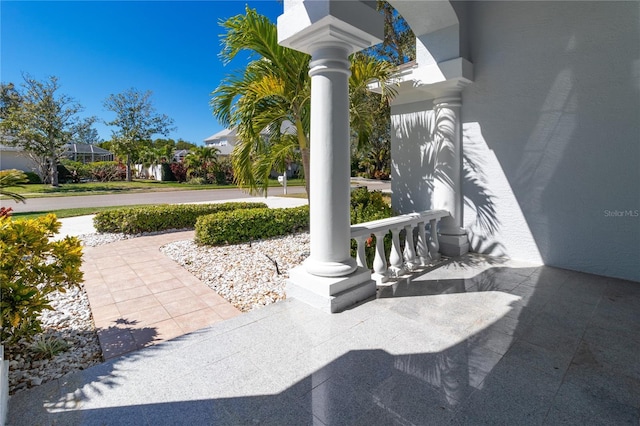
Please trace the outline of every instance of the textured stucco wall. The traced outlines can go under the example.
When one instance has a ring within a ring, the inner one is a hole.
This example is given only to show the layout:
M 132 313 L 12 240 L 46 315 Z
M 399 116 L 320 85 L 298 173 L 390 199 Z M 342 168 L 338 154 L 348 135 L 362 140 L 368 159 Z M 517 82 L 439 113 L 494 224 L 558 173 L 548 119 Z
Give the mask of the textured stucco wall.
M 471 58 L 475 68 L 475 82 L 464 91 L 463 120 L 468 131 L 464 141 L 482 156 L 495 159 L 493 166 L 485 168 L 487 185 L 501 204 L 501 243 L 516 247 L 523 232 L 513 229 L 520 211 L 545 264 L 604 275 L 640 280 L 640 56 L 640 2 L 475 2 L 469 5 L 473 19 L 469 29 Z M 515 197 L 509 201 L 502 194 L 507 184 Z
M 640 2 L 493 2 L 468 3 L 465 33 L 469 36 L 469 59 L 474 65 L 474 83 L 463 90 L 464 151 L 468 160 L 465 179 L 465 226 L 469 229 L 472 246 L 475 250 L 535 261 L 542 260 L 545 264 L 592 273 L 640 281 Z M 411 134 L 394 134 L 392 151 L 395 167 L 393 178 L 394 204 L 403 211 L 428 207 L 428 184 L 424 182 L 425 169 L 420 169 L 421 153 L 417 135 L 421 130 L 413 128 Z M 429 113 L 411 113 L 411 105 L 396 106 L 396 122 L 401 117 L 429 121 Z M 405 166 L 419 168 L 407 172 Z M 476 210 L 483 212 L 479 221 Z
M 401 213 L 407 213 L 431 209 L 431 195 L 433 190 L 431 167 L 428 158 L 428 151 L 431 139 L 430 133 L 432 128 L 433 112 L 429 110 L 433 107 L 432 100 L 401 105 L 392 105 L 391 149 L 392 168 L 391 172 L 392 204 L 395 210 Z

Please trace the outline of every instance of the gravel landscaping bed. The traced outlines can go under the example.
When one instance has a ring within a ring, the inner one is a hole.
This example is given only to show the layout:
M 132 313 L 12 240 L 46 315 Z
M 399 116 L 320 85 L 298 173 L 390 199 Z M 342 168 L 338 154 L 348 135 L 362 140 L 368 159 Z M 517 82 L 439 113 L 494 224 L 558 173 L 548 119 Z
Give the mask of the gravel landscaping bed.
M 40 335 L 36 336 L 35 342 L 27 342 L 23 339 L 12 345 L 5 346 L 5 356 L 9 363 L 9 388 L 10 394 L 59 378 L 70 372 L 84 369 L 102 362 L 102 354 L 91 313 L 88 299 L 82 285 L 69 289 L 65 292 L 55 292 L 50 294 L 51 305 L 54 310 L 45 310 L 41 315 L 43 331 Z M 68 348 L 61 351 L 48 360 L 42 353 L 54 349 L 56 343 Z
M 226 246 L 199 246 L 190 240 L 171 243 L 160 249 L 165 255 L 177 262 L 241 311 L 245 312 L 285 299 L 285 281 L 288 277 L 288 271 L 302 262 L 309 255 L 309 233 L 299 233 L 298 234 L 241 244 Z
M 175 242 L 160 248 L 165 255 L 177 262 L 234 305 L 243 312 L 285 299 L 285 281 L 291 268 L 301 263 L 309 254 L 309 233 L 301 233 L 283 237 L 232 246 L 214 247 L 198 246 L 191 240 Z M 24 340 L 10 346 L 5 346 L 5 356 L 9 363 L 9 394 L 51 381 L 71 372 L 82 370 L 102 362 L 102 354 L 84 285 L 63 292 L 56 292 L 51 295 L 53 311 L 45 310 L 41 316 L 44 331 L 35 340 L 41 342 L 39 352 L 34 343 L 28 343 Z M 139 236 L 121 234 L 97 233 L 79 236 L 84 246 L 92 247 Z M 48 360 L 42 355 L 42 350 L 52 349 L 52 341 L 60 342 L 65 348 Z

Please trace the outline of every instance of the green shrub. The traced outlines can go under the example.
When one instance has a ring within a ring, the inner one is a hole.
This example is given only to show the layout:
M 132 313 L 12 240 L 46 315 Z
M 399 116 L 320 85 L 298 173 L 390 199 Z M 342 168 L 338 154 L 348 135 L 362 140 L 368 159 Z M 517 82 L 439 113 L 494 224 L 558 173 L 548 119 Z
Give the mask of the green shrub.
M 82 179 L 86 179 L 91 177 L 90 169 L 89 165 L 78 161 L 74 161 L 67 159 L 62 159 L 61 164 L 65 167 L 69 174 L 66 177 L 69 182 L 78 183 Z M 63 177 L 59 174 L 59 178 L 62 182 Z
M 68 237 L 60 241 L 51 241 L 50 237 L 60 229 L 60 223 L 53 214 L 34 219 L 14 220 L 9 217 L 0 218 L 0 316 L 2 320 L 2 333 L 0 337 L 2 342 L 12 342 L 24 337 L 28 338 L 42 330 L 39 315 L 44 309 L 52 309 L 47 296 L 55 290 L 64 292 L 67 287 L 77 285 L 82 281 L 83 274 L 80 269 L 82 260 L 82 248 L 79 240 L 74 237 Z
M 351 218 L 351 224 L 357 224 L 390 217 L 393 215 L 392 209 L 380 191 L 369 192 L 366 188 L 359 188 L 351 192 L 351 204 L 350 208 Z M 365 251 L 368 266 L 372 268 L 373 260 L 375 256 L 376 237 L 372 235 L 368 240 Z M 384 236 L 385 253 L 388 261 L 389 254 L 391 249 L 392 241 L 391 231 Z M 357 242 L 351 239 L 351 253 L 352 257 L 356 257 L 357 247 Z
M 391 217 L 392 215 L 392 210 L 390 205 L 385 200 L 382 193 L 379 191 L 368 192 L 367 188 L 359 188 L 352 191 L 350 205 L 351 209 L 351 224 L 356 224 Z
M 170 164 L 170 168 L 172 173 L 173 173 L 175 179 L 179 182 L 185 182 L 186 178 L 187 170 L 183 163 L 175 163 L 175 162 Z
M 177 181 L 177 180 L 172 170 L 171 165 L 170 163 L 161 163 L 161 180 L 164 181 L 168 181 L 173 182 Z
M 126 170 L 118 162 L 112 161 L 104 161 L 102 162 L 94 162 L 89 165 L 90 169 L 89 171 L 92 178 L 98 181 L 103 182 L 122 180 L 126 177 Z
M 241 210 L 211 214 L 198 218 L 195 229 L 195 241 L 199 244 L 211 245 L 234 244 L 290 234 L 309 227 L 309 206 L 302 206 L 297 208 L 274 209 L 265 208 Z
M 27 184 L 42 184 L 42 180 L 38 174 L 34 172 L 25 172 L 26 175 L 28 180 Z
M 57 167 L 58 179 L 60 183 L 69 183 L 73 181 L 73 177 L 70 170 L 66 168 L 67 167 L 63 164 L 57 164 L 56 169 Z
M 163 205 L 131 208 L 121 208 L 98 213 L 94 218 L 94 226 L 98 232 L 119 232 L 129 234 L 136 234 L 144 232 L 156 232 L 171 229 L 194 228 L 198 217 L 218 212 L 225 212 L 239 209 L 266 208 L 266 203 L 253 203 L 231 202 L 230 203 L 214 204 Z

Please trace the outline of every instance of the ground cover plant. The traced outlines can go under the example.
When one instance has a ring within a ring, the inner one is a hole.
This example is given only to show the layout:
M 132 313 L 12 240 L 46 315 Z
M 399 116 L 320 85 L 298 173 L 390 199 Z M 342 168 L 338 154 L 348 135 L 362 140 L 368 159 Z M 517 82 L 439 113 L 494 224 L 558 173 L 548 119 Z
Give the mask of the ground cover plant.
M 230 212 L 243 209 L 268 208 L 265 203 L 228 202 L 230 203 L 212 204 L 161 205 L 130 208 L 123 208 L 110 210 L 98 213 L 94 218 L 94 226 L 98 232 L 113 232 L 129 234 L 137 234 L 145 232 L 156 232 L 174 229 L 195 228 L 197 219 L 201 216 L 221 212 Z

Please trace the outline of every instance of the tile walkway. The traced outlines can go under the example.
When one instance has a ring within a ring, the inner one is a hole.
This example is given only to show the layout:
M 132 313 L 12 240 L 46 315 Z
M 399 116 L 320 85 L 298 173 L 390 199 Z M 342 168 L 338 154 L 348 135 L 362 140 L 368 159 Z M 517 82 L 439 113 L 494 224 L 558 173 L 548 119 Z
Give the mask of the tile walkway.
M 163 341 L 173 338 L 239 315 L 241 312 L 194 276 L 159 251 L 159 247 L 173 241 L 193 239 L 193 230 L 125 240 L 101 246 L 84 248 L 83 267 L 86 291 L 88 295 L 104 358 L 108 359 Z

